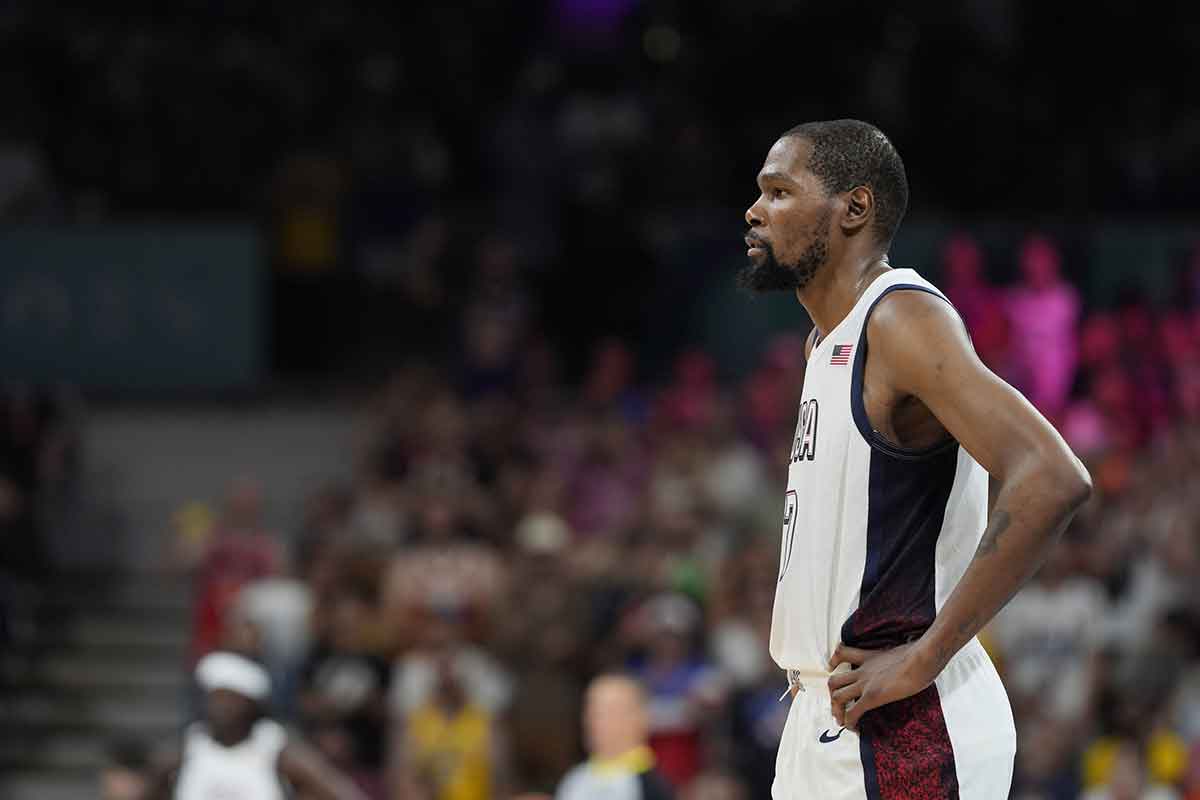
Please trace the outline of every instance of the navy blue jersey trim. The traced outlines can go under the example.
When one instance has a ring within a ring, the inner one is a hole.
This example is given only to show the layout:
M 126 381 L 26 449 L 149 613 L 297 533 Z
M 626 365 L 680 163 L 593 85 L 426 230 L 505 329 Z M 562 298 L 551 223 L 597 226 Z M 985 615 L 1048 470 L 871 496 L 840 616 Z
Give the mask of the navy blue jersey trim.
M 923 634 L 935 618 L 936 548 L 957 473 L 958 456 L 956 449 L 937 457 L 917 461 L 893 458 L 882 452 L 873 452 L 870 457 L 868 484 L 868 511 L 864 570 L 861 580 L 858 606 L 845 621 L 841 630 L 841 641 L 852 646 L 871 649 L 897 646 Z
M 918 284 L 896 284 L 885 289 L 872 303 L 865 315 L 852 369 L 850 392 L 851 411 L 855 424 L 865 441 L 873 448 L 899 459 L 923 459 L 935 456 L 957 445 L 957 441 L 951 438 L 924 448 L 904 448 L 890 441 L 872 427 L 863 399 L 863 389 L 868 342 L 867 329 L 870 316 L 876 305 L 890 293 L 899 290 L 912 290 L 925 292 L 948 302 L 940 293 Z

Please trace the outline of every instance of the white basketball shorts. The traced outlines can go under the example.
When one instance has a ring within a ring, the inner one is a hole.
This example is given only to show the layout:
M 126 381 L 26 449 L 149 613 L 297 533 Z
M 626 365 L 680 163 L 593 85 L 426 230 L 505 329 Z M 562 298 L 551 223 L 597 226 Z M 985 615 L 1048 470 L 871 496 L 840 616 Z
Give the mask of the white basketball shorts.
M 992 662 L 976 638 L 956 654 L 931 686 L 909 698 L 870 711 L 861 718 L 858 732 L 839 729 L 832 716 L 827 678 L 798 679 L 802 689 L 795 694 L 782 736 L 772 793 L 775 800 L 1008 800 L 1016 745 L 1015 726 L 1007 695 Z

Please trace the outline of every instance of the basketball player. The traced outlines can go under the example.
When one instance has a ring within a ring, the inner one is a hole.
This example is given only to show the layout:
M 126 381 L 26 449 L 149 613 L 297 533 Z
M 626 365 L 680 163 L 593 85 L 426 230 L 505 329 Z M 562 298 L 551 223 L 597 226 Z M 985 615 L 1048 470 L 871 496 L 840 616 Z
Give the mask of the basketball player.
M 976 635 L 1036 570 L 1056 538 L 1091 491 L 1090 477 L 1054 429 L 1022 396 L 986 368 L 976 356 L 962 322 L 943 294 L 914 270 L 892 268 L 886 254 L 907 205 L 908 184 L 901 158 L 883 132 L 861 121 L 840 120 L 799 125 L 774 143 L 756 180 L 761 194 L 745 214 L 749 263 L 738 282 L 751 290 L 794 292 L 815 323 L 805 348 L 808 361 L 783 513 L 783 540 L 770 643 L 771 655 L 788 674 L 793 700 L 780 746 L 773 792 L 774 800 L 948 798 L 1000 800 L 1009 797 L 1016 733 L 1005 690 Z
M 196 679 L 206 693 L 205 720 L 189 726 L 182 751 L 165 759 L 154 772 L 147 798 L 184 800 L 283 800 L 291 795 L 285 785 L 315 800 L 366 800 L 363 794 L 345 777 L 339 774 L 316 753 L 290 739 L 281 725 L 263 717 L 261 705 L 269 696 L 270 684 L 266 671 L 250 660 L 229 652 L 215 652 L 202 659 L 196 667 Z

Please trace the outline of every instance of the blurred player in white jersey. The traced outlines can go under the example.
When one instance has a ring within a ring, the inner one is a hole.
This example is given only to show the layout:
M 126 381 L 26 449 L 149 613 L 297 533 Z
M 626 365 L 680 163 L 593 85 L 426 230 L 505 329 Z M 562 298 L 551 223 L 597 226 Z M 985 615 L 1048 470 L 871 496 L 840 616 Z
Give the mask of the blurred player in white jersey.
M 147 793 L 148 798 L 192 800 L 285 800 L 293 789 L 314 800 L 366 800 L 364 796 L 349 779 L 339 773 L 318 754 L 289 737 L 283 726 L 263 716 L 262 706 L 271 691 L 267 672 L 254 662 L 235 653 L 215 652 L 200 660 L 195 675 L 205 694 L 205 719 L 188 726 L 180 752 L 168 756 L 157 766 Z

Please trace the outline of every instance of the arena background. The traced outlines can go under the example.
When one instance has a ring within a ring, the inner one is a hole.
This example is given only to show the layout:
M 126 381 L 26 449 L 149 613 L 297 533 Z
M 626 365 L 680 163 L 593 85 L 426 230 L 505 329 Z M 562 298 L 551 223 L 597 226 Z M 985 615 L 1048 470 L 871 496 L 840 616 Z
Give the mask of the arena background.
M 453 765 L 453 751 L 398 754 L 390 736 L 433 701 L 419 679 L 432 657 L 449 657 L 462 690 L 491 725 L 497 789 L 456 800 L 548 793 L 582 753 L 578 709 L 582 685 L 602 669 L 628 669 L 648 681 L 659 764 L 688 799 L 766 798 L 785 704 L 766 650 L 785 459 L 794 425 L 808 318 L 790 298 L 750 298 L 733 287 L 756 170 L 774 138 L 799 121 L 852 116 L 880 125 L 906 159 L 913 199 L 891 257 L 939 282 L 964 313 L 981 356 L 1047 413 L 1091 468 L 1098 490 L 1036 579 L 986 632 L 1018 714 L 1017 798 L 1200 798 L 1200 508 L 1192 485 L 1200 471 L 1200 113 L 1194 89 L 1200 5 L 1072 5 L 1016 0 L 918 4 L 563 0 L 520 3 L 450 2 L 370 8 L 343 2 L 89 3 L 9 0 L 0 9 L 0 792 L 12 800 L 135 796 L 138 774 L 197 708 L 189 671 L 199 655 L 222 646 L 256 652 L 276 676 L 274 711 L 380 799 L 400 757 Z M 449 800 L 431 770 L 428 800 Z

